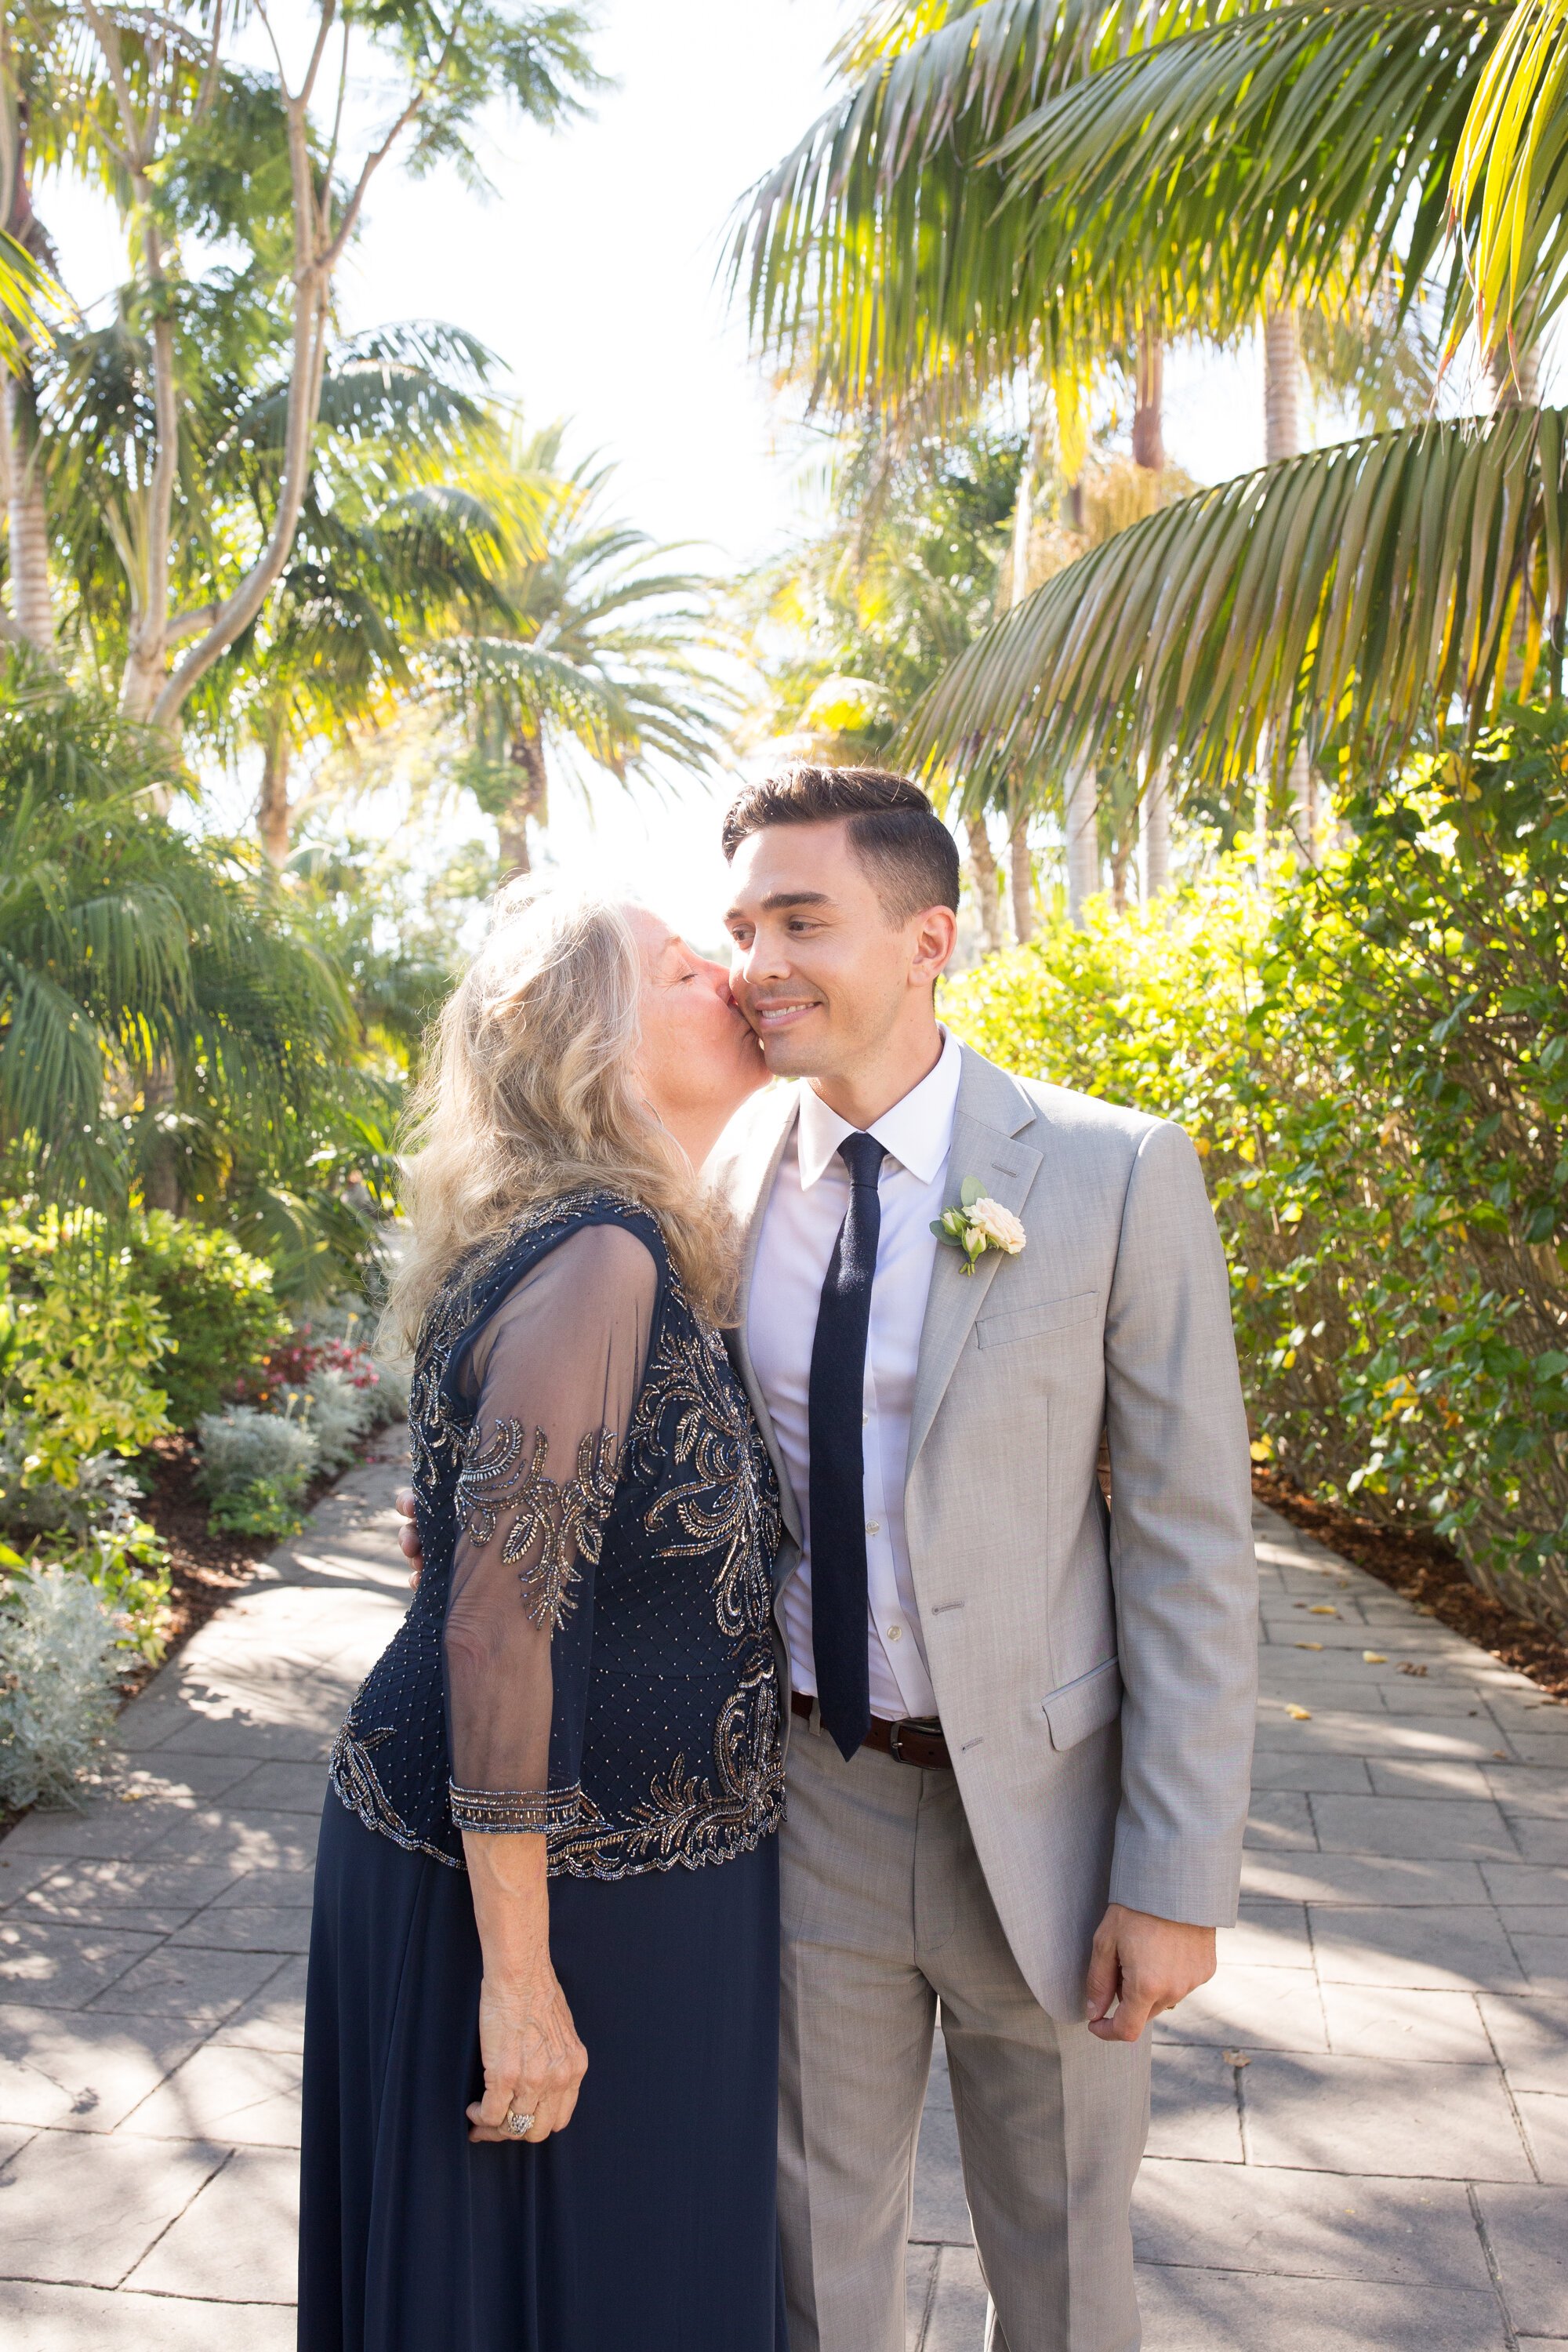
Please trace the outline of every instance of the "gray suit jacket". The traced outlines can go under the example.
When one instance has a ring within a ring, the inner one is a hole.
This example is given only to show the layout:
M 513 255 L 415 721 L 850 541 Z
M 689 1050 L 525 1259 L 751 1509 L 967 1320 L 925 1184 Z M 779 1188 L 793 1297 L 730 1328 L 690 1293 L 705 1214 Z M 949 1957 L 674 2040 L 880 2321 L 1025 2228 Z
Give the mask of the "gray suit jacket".
M 1233 1341 L 1226 1265 L 1194 1146 L 1175 1125 L 1008 1074 L 965 1049 L 948 1171 L 948 1202 L 970 1175 L 1025 1222 L 1028 1244 L 1016 1258 L 988 1252 L 970 1276 L 958 1252 L 939 1246 L 924 1318 L 905 1487 L 911 1567 L 932 1683 L 976 1849 L 1011 1948 L 1035 1995 L 1053 2015 L 1080 2016 L 1089 1942 L 1108 1898 L 1169 1918 L 1222 1926 L 1234 1920 L 1249 1781 L 1256 1675 L 1257 1575 L 1251 1531 L 1248 1442 Z M 715 1171 L 746 1232 L 736 1360 L 779 1472 L 789 1543 L 780 1562 L 780 1591 L 797 1562 L 801 1522 L 744 1339 L 761 1216 L 799 1104 L 795 1087 L 766 1093 L 725 1143 Z M 1113 1507 L 1108 1514 L 1095 1472 L 1102 1431 L 1109 1438 Z

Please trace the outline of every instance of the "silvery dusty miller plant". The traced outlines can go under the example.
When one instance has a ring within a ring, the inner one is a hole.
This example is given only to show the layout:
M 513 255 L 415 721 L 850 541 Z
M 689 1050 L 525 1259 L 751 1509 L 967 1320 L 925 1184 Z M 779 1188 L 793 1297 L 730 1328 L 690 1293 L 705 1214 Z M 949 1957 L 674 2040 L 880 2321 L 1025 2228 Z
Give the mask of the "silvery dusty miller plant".
M 382 1401 L 377 1386 L 359 1387 L 336 1368 L 323 1365 L 312 1371 L 308 1383 L 308 1428 L 317 1445 L 321 1467 L 332 1471 L 342 1469 L 354 1459 L 359 1440 L 380 1416 Z
M 0 1607 L 0 1802 L 9 1805 L 79 1802 L 79 1785 L 90 1770 L 96 1749 L 113 1719 L 121 1620 L 107 1610 L 90 1583 L 57 1567 L 25 1567 L 12 1577 Z
M 268 1479 L 276 1481 L 286 1492 L 298 1493 L 305 1485 L 319 1458 L 316 1440 L 302 1421 L 240 1405 L 200 1417 L 198 1429 L 204 1459 L 200 1476 L 204 1489 L 215 1498 Z

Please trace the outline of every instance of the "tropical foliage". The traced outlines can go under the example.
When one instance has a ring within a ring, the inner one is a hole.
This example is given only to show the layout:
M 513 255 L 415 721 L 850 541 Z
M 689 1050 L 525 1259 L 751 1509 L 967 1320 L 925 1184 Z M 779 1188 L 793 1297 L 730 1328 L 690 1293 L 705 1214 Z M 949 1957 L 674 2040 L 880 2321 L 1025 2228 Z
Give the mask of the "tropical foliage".
M 161 739 L 123 720 L 96 698 L 17 667 L 0 709 L 0 1139 L 13 1189 L 112 1207 L 137 1189 L 152 1205 L 230 1214 L 247 1237 L 287 1238 L 306 1260 L 317 1243 L 342 1252 L 353 1238 L 333 1202 L 332 1164 L 352 1148 L 355 1171 L 381 1181 L 374 1085 L 353 1066 L 354 1021 L 340 975 L 263 878 L 227 847 L 181 833 L 153 803 L 184 782 Z M 309 1189 L 323 1211 L 314 1241 Z
M 1152 334 L 1234 338 L 1286 305 L 1413 306 L 1435 280 L 1450 349 L 1472 324 L 1502 404 L 1528 396 L 1539 330 L 1557 298 L 1564 208 L 1562 9 L 1522 0 L 1517 12 L 1458 0 L 1287 0 L 1281 6 L 1078 9 L 1031 0 L 981 0 L 981 5 L 891 12 L 853 58 L 845 93 L 748 204 L 736 261 L 758 338 L 837 404 L 961 398 L 1024 367 L 1071 387 L 1088 354 Z M 1499 416 L 1489 425 L 1415 423 L 1180 503 L 1058 576 L 995 624 L 910 731 L 909 749 L 965 771 L 1023 756 L 1053 786 L 1079 751 L 1177 763 L 1208 783 L 1257 760 L 1261 738 L 1281 773 L 1298 755 L 1390 759 L 1456 694 L 1478 726 L 1544 653 L 1556 675 L 1564 622 L 1560 426 Z
M 590 459 L 565 467 L 563 425 L 514 436 L 494 461 L 475 467 L 470 488 L 489 516 L 500 559 L 492 573 L 489 608 L 429 647 L 426 664 L 427 681 L 463 728 L 466 750 L 457 773 L 499 825 L 503 866 L 526 871 L 531 864 L 529 827 L 548 824 L 552 767 L 562 763 L 574 782 L 596 771 L 622 784 L 658 780 L 662 769 L 700 769 L 719 753 L 736 699 L 713 663 L 714 628 L 709 583 L 701 575 L 671 566 L 679 550 L 660 548 L 610 510 L 611 469 Z
M 1062 924 L 1032 949 L 990 962 L 947 992 L 947 1018 L 1005 1065 L 1176 1118 L 1196 1138 L 1227 1244 L 1245 1376 L 1260 1456 L 1373 1514 L 1436 1525 L 1482 1576 L 1542 1614 L 1568 1614 L 1568 991 L 1561 910 L 1568 887 L 1568 716 L 1557 706 L 1513 710 L 1472 760 L 1448 749 L 1423 759 L 1395 795 L 1355 802 L 1353 845 L 1315 873 L 1279 873 L 1270 900 L 1237 864 L 1147 911 L 1116 919 L 1101 901 L 1082 929 Z
M 1568 530 L 1568 413 L 1524 408 L 1349 442 L 1224 482 L 1135 523 L 1058 573 L 952 664 L 911 724 L 910 738 L 937 763 L 962 765 L 973 792 L 995 767 L 1061 768 L 1085 754 L 1123 760 L 1156 744 L 1194 784 L 1233 789 L 1270 759 L 1281 770 L 1300 741 L 1321 771 L 1351 790 L 1359 775 L 1387 771 L 1421 729 L 1457 699 L 1482 713 L 1511 685 L 1527 692 L 1542 668 L 1553 692 L 1561 688 Z
M 739 584 L 738 597 L 764 685 L 765 698 L 748 724 L 747 740 L 819 759 L 872 762 L 884 758 L 908 714 L 993 616 L 1017 492 L 1024 436 L 992 419 L 955 432 L 900 437 L 869 426 L 834 451 L 824 525 L 790 544 Z
M 474 118 L 501 100 L 546 129 L 572 117 L 595 83 L 578 10 L 517 0 L 478 0 L 445 21 L 403 0 L 365 14 L 318 0 L 294 26 L 300 56 L 289 63 L 267 27 L 270 63 L 253 63 L 239 18 L 192 5 L 146 15 L 34 0 L 7 15 L 0 53 L 0 127 L 8 233 L 33 250 L 47 245 L 32 206 L 35 179 L 65 167 L 96 182 L 121 209 L 132 273 L 110 322 L 62 340 L 51 384 L 41 384 L 33 352 L 14 369 L 20 394 L 7 407 L 7 477 L 26 478 L 35 513 L 10 547 L 14 633 L 51 655 L 56 635 L 49 537 L 91 522 L 79 494 L 98 464 L 115 478 L 99 517 L 107 559 L 120 570 L 121 701 L 128 714 L 174 730 L 191 698 L 261 618 L 287 567 L 312 482 L 318 425 L 331 413 L 332 285 L 375 175 L 394 154 L 416 172 L 447 161 L 480 181 Z M 343 145 L 344 96 L 352 76 L 371 68 L 392 96 L 391 125 L 355 156 Z M 193 275 L 186 256 L 235 247 L 243 257 Z M 374 377 L 362 375 L 348 394 L 373 392 Z

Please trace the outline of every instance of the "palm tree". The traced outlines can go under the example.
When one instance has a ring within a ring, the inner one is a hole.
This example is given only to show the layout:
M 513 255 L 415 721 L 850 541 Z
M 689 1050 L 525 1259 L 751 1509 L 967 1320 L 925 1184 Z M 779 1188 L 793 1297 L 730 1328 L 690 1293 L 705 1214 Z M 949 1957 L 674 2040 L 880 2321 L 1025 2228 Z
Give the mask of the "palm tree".
M 0 1152 L 23 1189 L 59 1202 L 79 1197 L 112 1210 L 140 1190 L 152 1205 L 173 1207 L 217 1196 L 237 1160 L 255 1165 L 342 1089 L 354 1044 L 346 1000 L 335 972 L 239 860 L 173 827 L 149 803 L 184 781 L 163 740 L 123 722 L 101 698 L 74 692 L 32 656 L 9 656 L 0 683 Z
M 1004 582 L 1017 576 L 1015 519 L 1026 509 L 1018 487 L 1027 458 L 1026 436 L 991 415 L 945 433 L 890 430 L 873 421 L 846 440 L 832 467 L 827 527 L 785 550 L 737 585 L 765 697 L 744 738 L 784 755 L 852 764 L 882 764 L 910 715 L 948 666 L 994 615 Z M 970 879 L 984 949 L 1000 947 L 1002 903 L 996 861 L 983 811 L 967 816 Z M 1026 936 L 1033 909 L 1026 845 L 1016 865 L 1015 922 Z
M 719 755 L 738 697 L 706 656 L 716 650 L 708 583 L 700 574 L 662 568 L 671 553 L 607 512 L 610 469 L 589 461 L 562 471 L 563 426 L 556 425 L 515 442 L 503 464 L 478 470 L 469 482 L 510 550 L 493 583 L 501 612 L 487 622 L 456 631 L 426 661 L 434 688 L 462 720 L 468 744 L 461 776 L 499 824 L 502 862 L 511 871 L 530 870 L 530 829 L 548 824 L 552 762 L 580 757 L 625 785 L 635 778 L 657 782 L 662 764 L 698 772 Z
M 506 531 L 465 477 L 493 467 L 504 445 L 504 423 L 481 391 L 493 362 L 482 345 L 455 329 L 428 324 L 378 330 L 346 341 L 329 373 L 321 404 L 326 427 L 290 558 L 272 606 L 216 677 L 219 693 L 198 698 L 193 716 L 227 749 L 237 732 L 261 749 L 262 770 L 257 813 L 258 839 L 274 867 L 287 865 L 292 845 L 289 775 L 299 751 L 312 740 L 347 746 L 358 731 L 384 723 L 416 686 L 416 652 L 460 622 L 474 626 L 502 620 L 508 608 L 499 584 L 507 546 L 530 545 L 535 526 L 525 484 Z M 261 417 L 251 410 L 241 438 L 261 439 Z
M 375 175 L 395 149 L 414 169 L 447 160 L 484 184 L 473 142 L 477 112 L 501 99 L 544 129 L 574 119 L 597 84 L 580 10 L 551 0 L 469 0 L 452 14 L 343 10 L 337 0 L 314 0 L 300 24 L 302 71 L 292 82 L 260 12 L 270 67 L 243 54 L 247 15 L 179 0 L 154 10 L 26 0 L 4 11 L 0 42 L 0 158 L 13 210 L 25 198 L 40 132 L 44 167 L 89 173 L 119 205 L 132 270 L 107 339 L 120 338 L 128 400 L 113 415 L 108 456 L 121 461 L 117 492 L 103 520 L 108 546 L 121 571 L 121 708 L 177 734 L 188 701 L 263 614 L 287 566 L 309 492 L 334 332 L 332 283 Z M 10 535 L 18 633 L 49 650 L 47 544 L 70 528 L 55 511 L 56 452 L 47 415 L 35 434 L 24 369 L 15 371 L 10 480 L 33 502 Z M 276 412 L 265 450 L 229 449 L 257 478 L 236 515 L 208 477 L 215 389 L 227 389 L 230 424 L 258 404 Z M 375 57 L 395 95 L 391 126 L 356 160 L 345 151 L 343 93 Z M 193 280 L 184 267 L 183 243 L 239 247 L 246 259 Z M 83 390 L 81 367 L 106 356 L 100 336 L 97 352 L 75 340 L 66 406 Z M 60 474 L 69 486 L 83 453 L 68 449 Z
M 1436 276 L 1449 347 L 1476 320 L 1498 396 L 1491 420 L 1426 421 L 1301 455 L 1154 514 L 1047 583 L 968 652 L 936 693 L 911 742 L 928 759 L 960 762 L 972 784 L 1020 762 L 1043 778 L 1107 756 L 1173 760 L 1191 782 L 1234 791 L 1263 761 L 1282 779 L 1302 748 L 1321 769 L 1384 760 L 1457 695 L 1478 719 L 1506 684 L 1528 685 L 1542 659 L 1560 677 L 1568 504 L 1562 417 L 1531 409 L 1531 341 L 1562 288 L 1562 7 L 1521 0 L 1520 10 L 1424 0 L 1298 0 L 1238 11 L 1169 8 L 1125 56 L 1110 54 L 1105 27 L 1065 71 L 1063 41 L 1024 0 L 987 0 L 918 40 L 814 134 L 756 197 L 749 226 L 752 313 L 768 337 L 810 343 L 820 381 L 841 395 L 1014 366 L 1029 341 L 1060 352 L 1158 285 L 1166 327 L 1225 334 L 1296 306 L 1394 289 L 1405 308 Z M 1530 142 L 1506 94 L 1513 82 L 1542 91 Z M 1456 194 L 1475 283 L 1445 245 Z M 1514 195 L 1511 213 L 1485 193 L 1487 152 Z

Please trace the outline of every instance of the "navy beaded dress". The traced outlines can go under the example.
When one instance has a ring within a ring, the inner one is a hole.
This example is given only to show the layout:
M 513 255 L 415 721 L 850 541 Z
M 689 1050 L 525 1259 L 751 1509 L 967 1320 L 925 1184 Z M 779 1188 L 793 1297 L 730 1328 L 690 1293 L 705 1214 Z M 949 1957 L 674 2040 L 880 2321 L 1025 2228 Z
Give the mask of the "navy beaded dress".
M 777 1850 L 784 1769 L 771 1617 L 778 1501 L 770 1465 L 719 1337 L 693 1313 L 650 1215 L 618 1195 L 592 1192 L 541 1206 L 446 1286 L 417 1351 L 411 1422 L 424 1578 L 403 1626 L 358 1693 L 335 1746 L 320 1845 L 306 2020 L 300 2320 L 300 2352 L 781 2352 L 774 2192 L 778 2019 Z M 464 2109 L 483 2091 L 477 2022 L 481 1962 L 461 1836 L 521 1831 L 548 1837 L 552 1958 L 589 2060 L 576 2110 L 564 2130 L 538 2144 L 470 2144 Z

